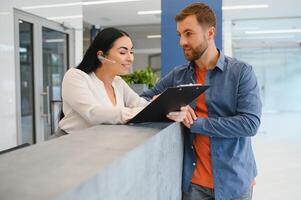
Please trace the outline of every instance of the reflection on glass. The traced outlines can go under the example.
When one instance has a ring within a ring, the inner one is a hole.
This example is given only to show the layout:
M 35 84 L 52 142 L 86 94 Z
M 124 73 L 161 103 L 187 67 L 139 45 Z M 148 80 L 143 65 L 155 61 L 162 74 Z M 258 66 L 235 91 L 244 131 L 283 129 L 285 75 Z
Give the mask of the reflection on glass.
M 67 34 L 63 33 L 47 28 L 43 27 L 42 31 L 43 47 L 43 90 L 48 94 L 44 96 L 44 113 L 47 113 L 48 118 L 45 127 L 46 133 L 46 139 L 50 135 L 54 133 L 54 121 L 56 121 L 58 115 L 58 111 L 53 109 L 59 107 L 55 104 L 60 104 L 61 96 L 61 84 L 66 66 L 68 66 L 67 59 L 68 61 L 67 52 L 67 47 L 68 41 Z
M 21 119 L 22 139 L 22 143 L 28 143 L 32 144 L 35 143 L 34 115 L 34 93 L 33 58 L 33 24 L 29 23 L 19 20 L 19 41 L 20 41 L 19 45 L 20 65 L 20 80 L 21 102 Z

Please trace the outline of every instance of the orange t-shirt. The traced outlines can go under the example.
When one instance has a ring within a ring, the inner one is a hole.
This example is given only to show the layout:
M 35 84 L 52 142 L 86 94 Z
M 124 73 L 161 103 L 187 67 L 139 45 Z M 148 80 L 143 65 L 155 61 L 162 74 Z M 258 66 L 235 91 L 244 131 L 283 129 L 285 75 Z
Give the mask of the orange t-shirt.
M 193 174 L 192 179 L 192 183 L 196 184 L 210 188 L 213 188 L 214 186 L 212 170 L 212 164 L 210 152 L 210 141 L 209 137 L 201 134 L 196 134 L 196 136 L 194 142 L 194 146 L 196 154 L 197 160 L 196 167 Z M 207 118 L 208 116 L 208 109 L 205 100 L 205 93 L 202 93 L 197 99 L 197 103 L 195 111 L 197 117 L 202 117 Z M 205 83 L 206 73 L 206 69 L 204 66 L 201 70 L 197 65 L 196 67 L 196 82 L 199 84 L 203 84 Z

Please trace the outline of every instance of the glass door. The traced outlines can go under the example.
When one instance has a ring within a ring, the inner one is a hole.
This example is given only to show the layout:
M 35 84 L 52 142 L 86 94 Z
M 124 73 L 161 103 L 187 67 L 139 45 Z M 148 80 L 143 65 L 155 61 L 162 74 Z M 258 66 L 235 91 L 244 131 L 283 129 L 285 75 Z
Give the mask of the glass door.
M 47 117 L 46 123 L 44 123 L 44 127 L 45 133 L 47 138 L 54 134 L 57 128 L 58 119 L 61 108 L 61 83 L 67 66 L 69 66 L 68 61 L 68 34 L 57 31 L 46 27 L 42 27 L 42 37 L 43 45 L 42 43 L 43 61 L 43 89 L 44 91 L 43 100 L 44 116 Z
M 18 21 L 19 27 L 19 49 L 20 75 L 21 107 L 21 119 L 22 135 L 21 142 L 22 144 L 26 143 L 33 144 L 36 142 L 35 137 L 35 129 L 34 122 L 35 118 L 34 99 L 34 78 L 33 80 L 34 75 L 33 54 L 33 24 L 20 20 Z
M 19 49 L 19 53 L 16 57 L 17 85 L 17 97 L 18 105 L 17 109 L 18 115 L 18 122 L 17 126 L 18 134 L 18 144 L 27 143 L 34 144 L 49 139 L 55 132 L 57 128 L 58 117 L 61 109 L 61 85 L 64 74 L 69 66 L 74 66 L 74 30 L 63 25 L 29 13 L 15 9 L 14 11 L 15 21 L 16 49 Z

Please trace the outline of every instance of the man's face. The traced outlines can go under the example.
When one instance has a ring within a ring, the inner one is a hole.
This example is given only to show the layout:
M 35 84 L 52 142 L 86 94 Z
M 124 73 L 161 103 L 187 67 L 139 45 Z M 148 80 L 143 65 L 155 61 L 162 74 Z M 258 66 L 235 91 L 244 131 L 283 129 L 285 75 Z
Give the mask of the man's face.
M 204 29 L 198 22 L 195 15 L 192 15 L 187 17 L 183 20 L 177 23 L 177 31 L 180 38 L 180 44 L 183 49 L 184 54 L 187 60 L 192 61 L 199 59 L 204 53 L 207 50 L 208 46 L 208 39 L 207 34 L 208 30 L 204 30 Z

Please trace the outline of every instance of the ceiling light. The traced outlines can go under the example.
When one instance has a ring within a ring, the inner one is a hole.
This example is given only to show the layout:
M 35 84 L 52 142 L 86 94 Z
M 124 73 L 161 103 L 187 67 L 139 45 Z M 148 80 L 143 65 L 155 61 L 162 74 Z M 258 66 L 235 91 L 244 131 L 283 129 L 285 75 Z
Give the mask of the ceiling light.
M 30 10 L 34 9 L 49 8 L 61 7 L 76 6 L 86 6 L 91 5 L 104 4 L 117 3 L 130 2 L 139 1 L 143 1 L 141 0 L 104 0 L 102 1 L 96 1 L 78 2 L 66 3 L 56 4 L 40 5 L 34 6 L 30 6 L 22 7 L 23 10 Z
M 141 0 L 105 0 L 101 1 L 92 1 L 82 2 L 83 5 L 92 5 L 103 4 L 118 3 L 128 2 L 143 1 Z
M 149 11 L 138 11 L 138 14 L 141 15 L 155 14 L 161 14 L 161 10 L 151 10 Z
M 245 34 L 267 34 L 282 33 L 301 33 L 301 29 L 280 29 L 276 30 L 276 29 L 274 30 L 266 30 L 250 31 L 245 31 Z
M 161 38 L 161 35 L 147 35 L 148 40 L 149 39 L 156 38 Z
M 26 53 L 27 52 L 27 48 L 20 47 L 19 50 L 20 53 Z
M 46 39 L 45 42 L 48 43 L 62 43 L 66 41 L 63 39 Z
M 35 6 L 30 6 L 22 7 L 22 9 L 27 10 L 37 9 L 46 8 L 62 7 L 74 6 L 78 6 L 82 5 L 82 2 L 75 2 L 71 3 L 67 3 L 57 4 L 39 5 Z
M 72 19 L 81 18 L 84 16 L 80 15 L 72 15 L 70 16 L 65 16 L 51 17 L 47 17 L 47 19 L 52 20 L 68 19 Z
M 266 39 L 294 39 L 294 36 L 292 35 L 284 35 L 280 36 L 263 36 L 247 37 L 246 36 L 234 37 L 231 39 L 235 40 L 251 40 Z
M 235 10 L 246 9 L 250 9 L 263 8 L 267 8 L 270 6 L 266 4 L 260 4 L 258 5 L 244 5 L 228 6 L 222 6 L 222 10 Z
M 249 30 L 257 30 L 260 28 L 258 27 L 254 27 L 256 26 L 252 27 L 253 26 L 247 27 L 235 27 L 235 25 L 233 29 L 236 31 Z

